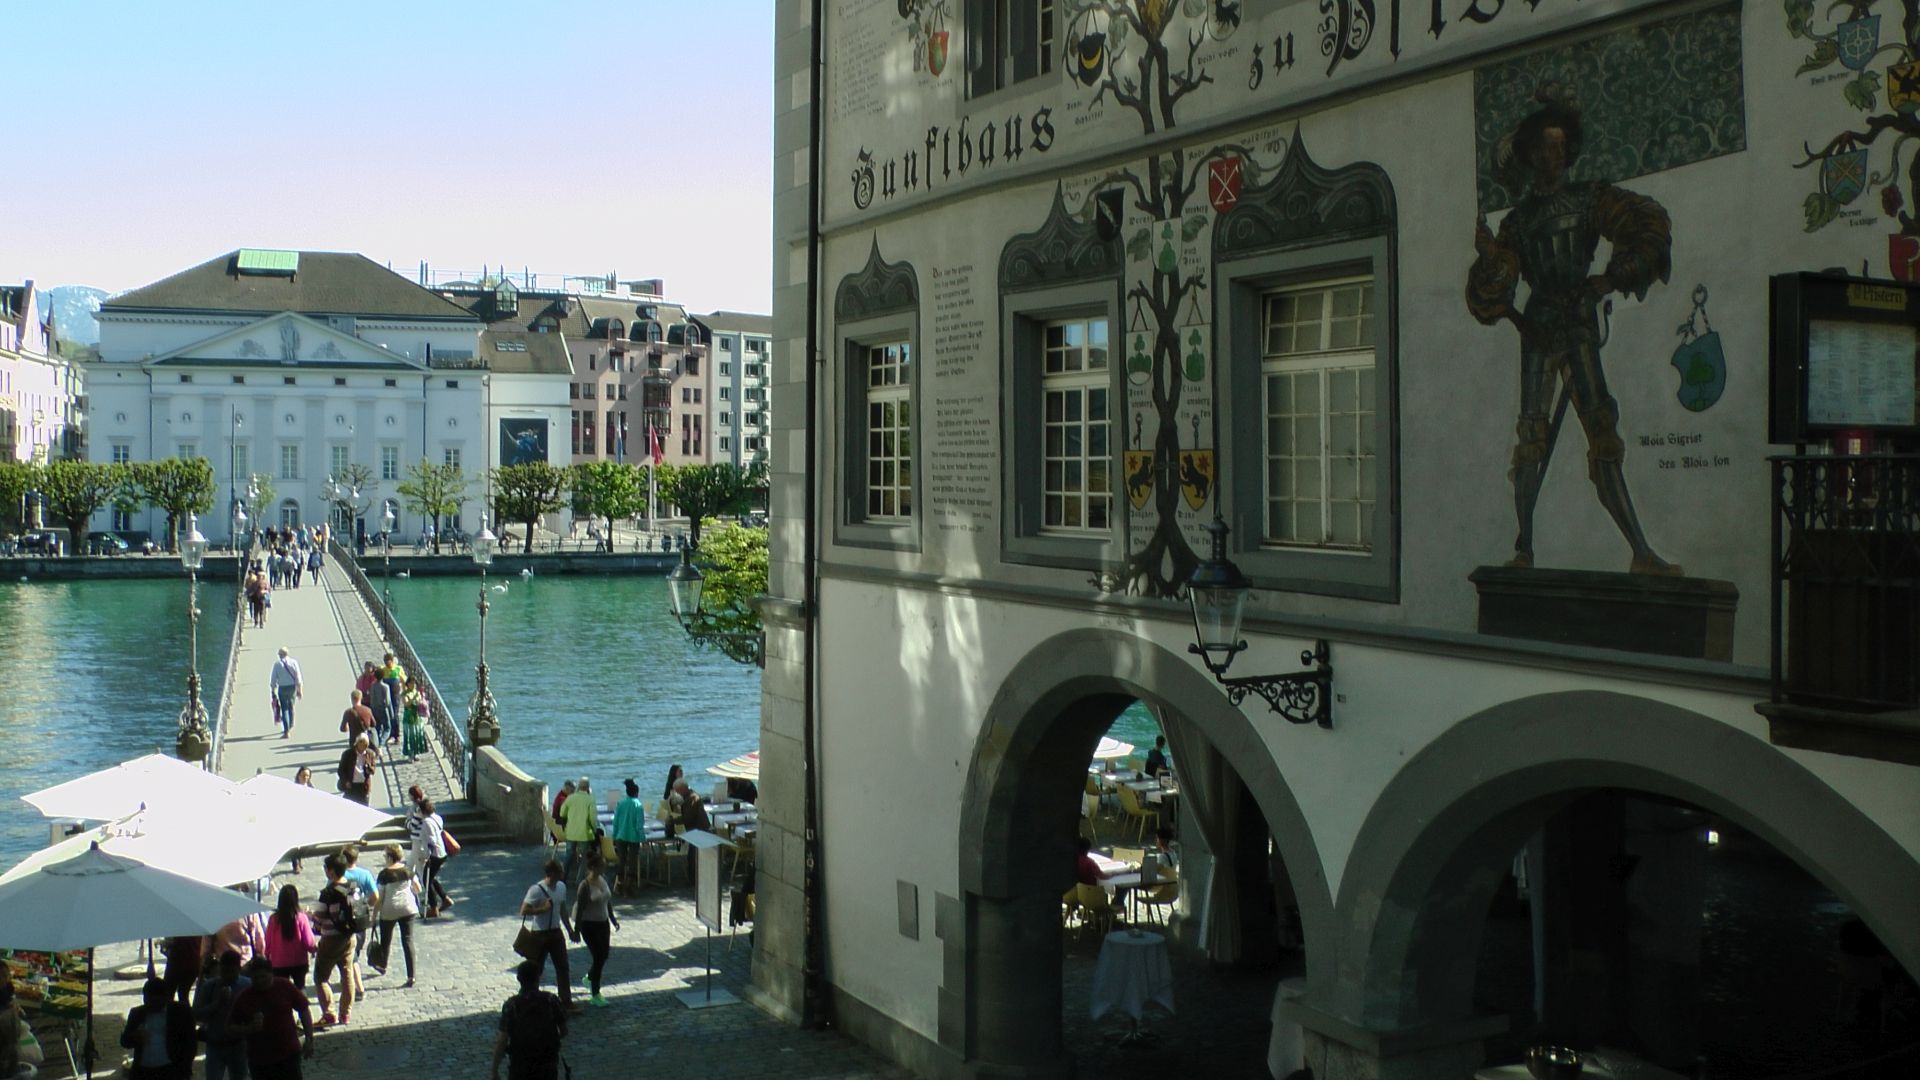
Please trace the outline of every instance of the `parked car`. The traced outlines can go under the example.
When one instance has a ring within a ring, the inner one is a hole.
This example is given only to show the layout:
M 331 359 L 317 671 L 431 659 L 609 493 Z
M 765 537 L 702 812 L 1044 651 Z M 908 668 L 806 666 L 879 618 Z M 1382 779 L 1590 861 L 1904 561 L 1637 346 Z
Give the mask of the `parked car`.
M 123 530 L 114 534 L 126 544 L 129 550 L 150 554 L 154 551 L 156 546 L 149 532 L 142 530 Z
M 111 532 L 96 531 L 86 534 L 84 551 L 88 554 L 99 555 L 119 555 L 127 553 L 131 547 L 125 540 Z

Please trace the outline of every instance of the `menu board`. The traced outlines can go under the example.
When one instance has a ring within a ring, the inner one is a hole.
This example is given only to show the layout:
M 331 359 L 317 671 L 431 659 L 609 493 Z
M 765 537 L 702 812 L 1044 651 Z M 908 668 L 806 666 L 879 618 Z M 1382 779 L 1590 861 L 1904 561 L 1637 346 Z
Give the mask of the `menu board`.
M 18 1000 L 25 1012 L 49 1019 L 85 1019 L 88 1007 L 88 984 L 91 977 L 91 950 L 56 952 L 0 949 L 0 960 L 10 971 Z
M 1916 356 L 1920 351 L 1920 341 L 1913 326 L 1899 323 L 1812 319 L 1808 325 L 1806 421 L 1811 424 L 1873 427 L 1882 426 L 1910 426 L 1920 421 L 1916 411 Z

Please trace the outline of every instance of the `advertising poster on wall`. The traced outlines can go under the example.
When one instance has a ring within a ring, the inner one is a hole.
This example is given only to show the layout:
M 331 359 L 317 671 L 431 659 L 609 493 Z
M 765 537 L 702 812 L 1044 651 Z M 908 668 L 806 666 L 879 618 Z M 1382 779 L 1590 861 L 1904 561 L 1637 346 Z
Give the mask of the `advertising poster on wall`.
M 500 420 L 499 462 L 503 466 L 548 462 L 549 422 L 543 418 L 504 418 Z

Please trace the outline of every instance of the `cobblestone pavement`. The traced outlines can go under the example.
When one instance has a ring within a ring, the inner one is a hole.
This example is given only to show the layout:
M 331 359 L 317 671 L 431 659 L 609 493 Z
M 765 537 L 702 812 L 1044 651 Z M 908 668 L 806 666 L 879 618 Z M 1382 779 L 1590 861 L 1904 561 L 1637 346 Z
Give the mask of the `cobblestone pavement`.
M 617 907 L 623 928 L 614 935 L 603 988 L 611 1007 L 587 1009 L 574 1018 L 563 1050 L 577 1080 L 664 1074 L 785 1078 L 903 1078 L 911 1075 L 837 1033 L 809 1032 L 776 1020 L 748 1003 L 694 1011 L 678 1001 L 677 992 L 702 988 L 707 941 L 693 914 L 690 889 L 655 887 Z M 451 918 L 416 923 L 417 986 L 403 989 L 404 967 L 397 939 L 388 975 L 366 977 L 367 999 L 355 1007 L 351 1023 L 319 1034 L 309 1077 L 392 1076 L 478 1080 L 486 1076 L 500 1004 L 515 990 L 511 944 L 519 922 L 513 914 L 548 853 L 536 847 L 470 847 L 448 865 L 446 880 L 457 902 Z M 101 978 L 96 995 L 96 1040 L 104 1066 L 118 1063 L 117 1038 L 125 1014 L 138 1000 L 139 981 Z M 714 986 L 740 995 L 749 983 L 750 941 L 744 932 L 735 939 L 713 937 Z M 322 883 L 312 860 L 302 875 L 277 875 L 275 884 L 294 880 L 308 902 Z M 136 960 L 133 946 L 100 950 L 102 970 Z M 576 980 L 583 979 L 589 963 L 585 948 L 576 944 L 569 952 Z

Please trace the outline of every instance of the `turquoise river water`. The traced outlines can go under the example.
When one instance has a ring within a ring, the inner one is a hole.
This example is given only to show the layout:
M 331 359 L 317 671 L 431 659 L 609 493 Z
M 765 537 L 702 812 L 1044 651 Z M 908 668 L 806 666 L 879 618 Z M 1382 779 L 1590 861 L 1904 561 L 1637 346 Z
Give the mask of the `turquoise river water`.
M 692 644 L 670 615 L 663 577 L 494 577 L 507 591 L 489 592 L 488 661 L 503 728 L 502 748 L 519 766 L 551 785 L 586 773 L 603 790 L 631 775 L 648 799 L 657 798 L 669 765 L 679 762 L 702 784 L 707 767 L 758 748 L 760 672 Z M 18 796 L 157 749 L 169 750 L 184 692 L 187 640 L 185 583 L 168 580 L 0 584 L 0 763 L 0 866 L 47 842 L 43 819 Z M 463 719 L 478 651 L 477 576 L 391 580 L 396 617 L 449 702 Z M 200 657 L 208 707 L 217 700 L 230 632 L 226 592 L 203 591 Z M 1157 729 L 1138 706 L 1116 721 L 1113 736 L 1147 746 Z M 382 584 L 378 562 L 368 565 L 377 589 Z

